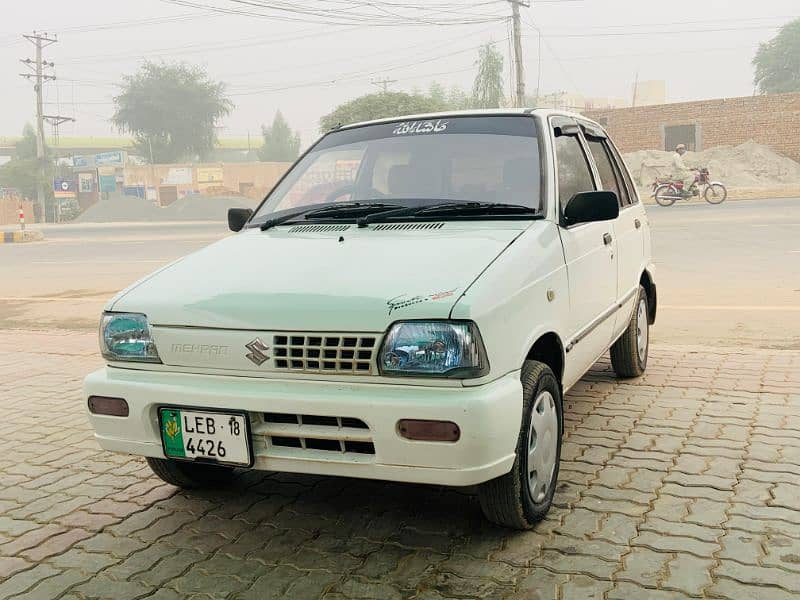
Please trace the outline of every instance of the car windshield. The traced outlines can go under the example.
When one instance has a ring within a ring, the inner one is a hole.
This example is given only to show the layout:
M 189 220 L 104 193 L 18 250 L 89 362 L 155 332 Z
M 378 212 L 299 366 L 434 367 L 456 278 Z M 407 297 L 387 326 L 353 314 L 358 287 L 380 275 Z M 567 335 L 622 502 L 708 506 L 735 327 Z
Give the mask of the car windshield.
M 541 211 L 539 150 L 534 119 L 527 116 L 485 116 L 481 117 L 459 117 L 378 124 L 333 132 L 325 137 L 301 160 L 272 192 L 256 214 L 253 223 L 263 222 L 269 215 L 303 207 L 347 202 L 378 203 L 412 207 L 445 202 L 485 202 L 526 206 Z

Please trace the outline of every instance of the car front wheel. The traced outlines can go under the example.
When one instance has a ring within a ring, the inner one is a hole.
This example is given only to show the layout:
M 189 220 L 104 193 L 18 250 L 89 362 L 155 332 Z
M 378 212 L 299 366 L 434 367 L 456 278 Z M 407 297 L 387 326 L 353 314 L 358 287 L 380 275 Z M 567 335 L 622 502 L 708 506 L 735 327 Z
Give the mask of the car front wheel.
M 147 462 L 153 473 L 167 483 L 185 489 L 218 488 L 231 481 L 234 475 L 234 470 L 230 467 L 216 465 L 147 457 Z
M 522 370 L 523 404 L 523 417 L 516 450 L 516 458 L 510 473 L 481 484 L 478 489 L 479 500 L 485 517 L 496 524 L 515 529 L 529 529 L 544 518 L 551 507 L 558 477 L 562 435 L 562 402 L 560 386 L 552 370 L 545 364 L 535 361 L 526 361 Z

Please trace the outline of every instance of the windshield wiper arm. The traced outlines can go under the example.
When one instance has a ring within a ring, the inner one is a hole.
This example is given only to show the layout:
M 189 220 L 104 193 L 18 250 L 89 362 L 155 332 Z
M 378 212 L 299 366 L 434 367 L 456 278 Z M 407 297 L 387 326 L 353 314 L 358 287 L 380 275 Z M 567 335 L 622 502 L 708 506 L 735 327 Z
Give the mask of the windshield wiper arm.
M 397 210 L 390 210 L 362 217 L 357 221 L 358 227 L 365 227 L 370 223 L 386 218 L 397 217 L 414 217 L 427 214 L 448 213 L 475 214 L 488 214 L 492 213 L 528 215 L 532 218 L 541 218 L 541 212 L 534 208 L 528 206 L 513 204 L 481 202 L 477 201 L 458 201 L 454 202 L 445 202 L 436 204 L 402 208 Z
M 279 216 L 272 219 L 268 219 L 260 225 L 260 229 L 263 231 L 301 217 L 308 219 L 321 216 L 332 217 L 349 214 L 353 212 L 369 212 L 374 209 L 381 210 L 389 210 L 400 208 L 400 205 L 393 204 L 375 203 L 350 202 L 338 204 L 310 207 Z

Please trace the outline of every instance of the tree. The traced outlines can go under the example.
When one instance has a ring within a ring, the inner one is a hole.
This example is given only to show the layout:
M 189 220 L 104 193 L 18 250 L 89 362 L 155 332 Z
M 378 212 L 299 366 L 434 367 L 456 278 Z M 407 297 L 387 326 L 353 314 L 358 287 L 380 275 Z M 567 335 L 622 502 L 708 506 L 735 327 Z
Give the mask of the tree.
M 9 161 L 0 167 L 0 187 L 18 188 L 23 196 L 29 198 L 35 198 L 37 194 L 37 185 L 38 168 L 36 134 L 31 124 L 25 124 L 23 131 L 23 136 L 15 145 L 15 156 Z M 45 182 L 45 197 L 52 193 L 52 177 L 53 171 L 51 162 L 48 160 L 43 163 L 42 176 Z
M 410 114 L 434 112 L 448 109 L 445 103 L 426 95 L 387 91 L 365 95 L 340 105 L 330 113 L 320 118 L 320 130 L 324 132 L 338 126 L 362 121 L 400 116 Z
M 225 95 L 225 84 L 209 80 L 205 70 L 183 63 L 169 64 L 148 62 L 143 64 L 138 72 L 123 78 L 122 93 L 114 98 L 116 109 L 111 121 L 120 131 L 134 136 L 134 144 L 139 154 L 154 162 L 169 163 L 197 156 L 202 159 L 211 152 L 216 141 L 216 129 L 220 120 L 231 112 L 233 104 Z
M 25 159 L 36 158 L 37 154 L 37 145 L 36 132 L 34 128 L 30 123 L 26 123 L 23 129 L 22 137 L 15 145 L 15 152 L 16 158 Z
M 472 103 L 474 108 L 499 108 L 503 100 L 503 56 L 495 47 L 493 42 L 488 42 L 480 48 L 477 64 L 478 72 L 474 81 Z
M 287 122 L 280 111 L 277 112 L 270 127 L 262 125 L 263 146 L 258 150 L 259 161 L 293 161 L 298 157 L 301 141 L 299 133 L 292 131 Z
M 755 71 L 754 81 L 760 92 L 764 94 L 796 92 L 800 91 L 800 19 L 796 19 L 782 27 L 779 33 L 771 41 L 761 44 L 758 51 L 753 60 Z

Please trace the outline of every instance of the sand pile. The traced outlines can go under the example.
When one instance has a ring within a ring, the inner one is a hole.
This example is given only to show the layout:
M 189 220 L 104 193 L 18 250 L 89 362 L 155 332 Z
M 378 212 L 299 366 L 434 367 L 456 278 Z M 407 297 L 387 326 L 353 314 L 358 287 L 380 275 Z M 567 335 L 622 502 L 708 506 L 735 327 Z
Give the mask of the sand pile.
M 151 201 L 135 197 L 116 194 L 98 202 L 76 218 L 76 222 L 86 223 L 182 221 L 226 221 L 229 207 L 255 208 L 260 200 L 237 196 L 210 197 L 197 195 L 192 195 L 180 198 L 170 205 L 165 207 L 157 206 Z
M 777 153 L 766 146 L 750 141 L 738 146 L 720 146 L 701 152 L 687 152 L 684 159 L 688 167 L 707 167 L 710 171 L 713 180 L 718 180 L 730 187 L 765 187 L 800 184 L 800 164 L 783 155 Z M 658 177 L 671 175 L 671 152 L 649 150 L 624 154 L 624 158 L 636 181 L 641 187 L 647 187 Z

